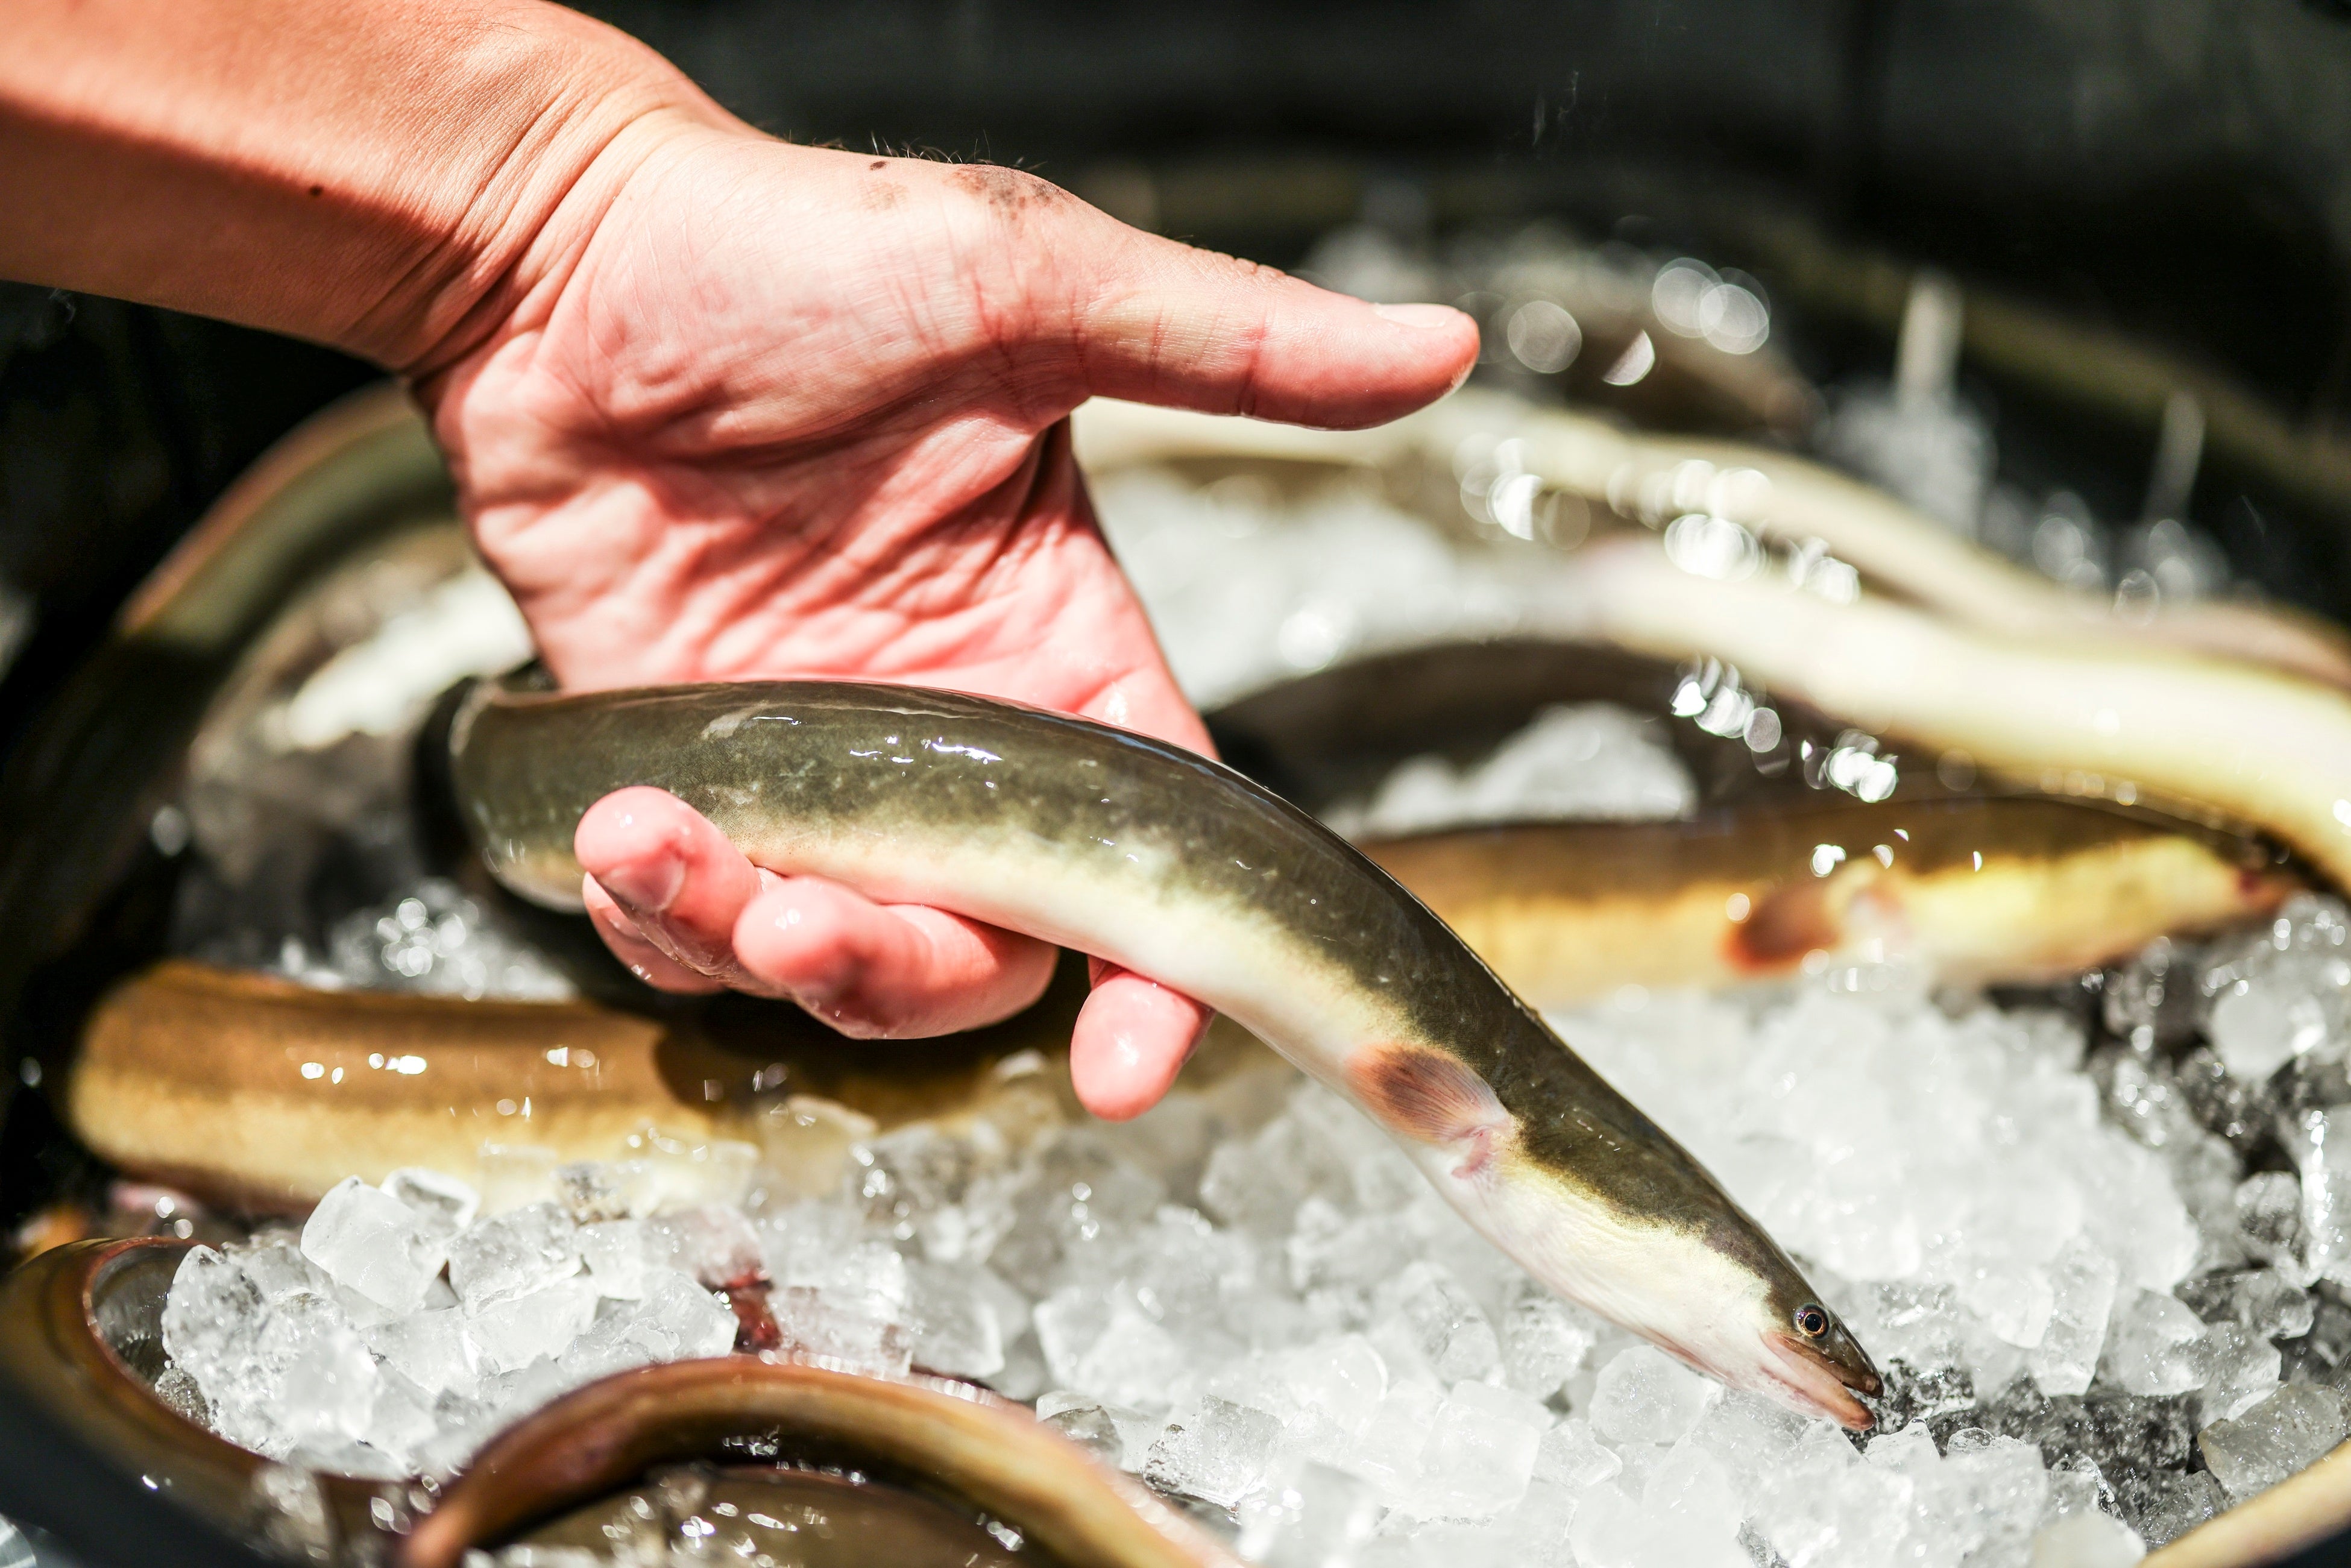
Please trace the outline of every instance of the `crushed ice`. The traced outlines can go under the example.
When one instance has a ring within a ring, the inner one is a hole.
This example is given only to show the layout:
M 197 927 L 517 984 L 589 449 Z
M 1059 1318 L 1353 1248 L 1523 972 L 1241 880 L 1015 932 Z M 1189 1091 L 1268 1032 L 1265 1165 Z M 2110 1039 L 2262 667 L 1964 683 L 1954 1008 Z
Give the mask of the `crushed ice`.
M 1549 1297 L 1463 1224 L 1371 1124 L 1327 1092 L 1270 1062 L 1232 1071 L 1117 1128 L 1025 1113 L 950 1133 L 919 1124 L 857 1143 L 830 1194 L 758 1176 L 737 1201 L 679 1207 L 618 1167 L 567 1167 L 540 1201 L 479 1217 L 464 1187 L 424 1172 L 338 1187 L 302 1228 L 191 1254 L 169 1298 L 166 1394 L 235 1440 L 301 1464 L 378 1475 L 452 1469 L 497 1428 L 590 1377 L 650 1361 L 723 1353 L 765 1312 L 779 1351 L 883 1375 L 921 1368 L 990 1384 L 1208 1521 L 1264 1564 L 1739 1563 L 1767 1551 L 1788 1562 L 2023 1563 L 2033 1545 L 2091 1553 L 2168 1540 L 2340 1443 L 2350 1376 L 2351 1091 L 2342 1084 L 2342 907 L 2304 900 L 2253 936 L 2160 947 L 2106 980 L 2103 1030 L 2064 1010 L 1924 996 L 1885 975 L 1849 969 L 1754 997 L 1626 996 L 1557 1022 L 1583 1052 L 1700 1156 L 1807 1268 L 1890 1378 L 1882 1431 L 1862 1441 L 1712 1384 L 1615 1328 Z M 2232 997 L 2283 1030 L 2294 1051 L 2260 1081 L 2236 1080 L 2205 1036 Z M 2315 1042 L 2290 1020 L 2314 1006 L 2331 1020 Z M 2183 1082 L 2201 1070 L 2235 1086 L 2236 1100 Z
M 1364 807 L 1340 806 L 1324 814 L 1329 826 L 1350 838 L 1405 834 L 1454 826 L 1512 820 L 1655 820 L 1688 816 L 1697 807 L 1697 788 L 1687 768 L 1657 732 L 1658 724 L 1612 704 L 1593 703 L 1548 708 L 1480 762 L 1461 769 L 1437 755 L 1410 758 L 1393 768 Z
M 571 999 L 578 992 L 569 977 L 537 947 L 510 931 L 477 901 L 446 878 L 427 876 L 389 900 L 352 911 L 333 924 L 323 953 L 314 953 L 298 937 L 286 937 L 268 968 L 321 989 L 358 988 L 503 1000 L 549 1001 Z

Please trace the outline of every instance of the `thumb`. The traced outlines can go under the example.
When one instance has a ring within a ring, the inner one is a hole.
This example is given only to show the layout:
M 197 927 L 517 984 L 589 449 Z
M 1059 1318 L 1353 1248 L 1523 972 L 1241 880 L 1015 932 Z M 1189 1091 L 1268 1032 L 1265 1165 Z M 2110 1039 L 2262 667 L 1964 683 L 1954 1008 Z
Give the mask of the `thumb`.
M 1438 305 L 1377 306 L 1315 287 L 1277 270 L 1113 225 L 1110 239 L 1089 235 L 1099 259 L 1086 272 L 1071 323 L 1088 392 L 1122 399 L 1331 428 L 1356 428 L 1384 423 L 1440 398 L 1466 378 L 1479 353 L 1479 329 L 1467 314 Z

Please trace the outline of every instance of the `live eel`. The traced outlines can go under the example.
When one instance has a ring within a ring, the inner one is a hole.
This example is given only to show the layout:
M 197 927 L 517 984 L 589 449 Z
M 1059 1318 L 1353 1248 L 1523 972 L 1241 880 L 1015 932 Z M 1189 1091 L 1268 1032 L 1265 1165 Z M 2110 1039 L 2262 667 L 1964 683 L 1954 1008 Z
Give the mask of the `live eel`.
M 1708 814 L 1688 821 L 1503 824 L 1365 842 L 1365 852 L 1426 903 L 1519 993 L 1543 1008 L 1583 1003 L 1625 985 L 1724 987 L 1832 962 L 1907 962 L 1932 979 L 1973 983 L 2051 981 L 2124 957 L 2161 935 L 2204 930 L 2271 912 L 2303 883 L 2251 840 L 2090 804 L 2026 796 L 1855 802 L 1834 798 Z
M 237 1207 L 301 1211 L 350 1173 L 375 1181 L 402 1165 L 442 1169 L 496 1193 L 510 1160 L 607 1160 L 657 1138 L 703 1149 L 747 1141 L 820 1184 L 848 1141 L 913 1119 L 1022 1110 L 1001 1097 L 1033 1094 L 1050 1075 L 1026 1071 L 1065 1043 L 1082 987 L 1081 968 L 1017 1019 L 938 1043 L 900 1042 L 884 1054 L 843 1050 L 839 1036 L 791 1013 L 710 1006 L 652 1019 L 592 1003 L 509 1003 L 314 988 L 179 959 L 128 978 L 94 1008 L 65 1081 L 65 1108 L 83 1142 L 121 1170 Z M 1680 821 L 1511 823 L 1366 841 L 1364 851 L 1424 902 L 1519 994 L 1543 1008 L 1587 1003 L 1624 986 L 1714 986 L 1770 978 L 1823 962 L 1908 962 L 1931 979 L 1999 983 L 2053 979 L 2121 958 L 2153 938 L 2265 915 L 2303 883 L 2256 841 L 2085 802 L 1997 797 L 1863 803 L 1834 799 L 1751 803 Z M 1228 1071 L 1248 1059 L 1244 1040 L 1218 1032 L 1187 1071 Z
M 1888 495 L 1821 465 L 1762 445 L 1629 433 L 1596 415 L 1532 407 L 1513 397 L 1466 389 L 1418 413 L 1364 432 L 1323 432 L 1095 399 L 1073 421 L 1077 452 L 1090 472 L 1164 460 L 1270 461 L 1408 472 L 1416 465 L 1443 474 L 1472 440 L 1511 439 L 1525 474 L 1602 516 L 1657 528 L 1692 511 L 1737 522 L 1763 542 L 1798 549 L 1811 541 L 1857 570 L 1870 588 L 1896 594 L 1957 623 L 1991 635 L 2032 638 L 2050 644 L 2184 652 L 2297 673 L 2336 687 L 2351 687 L 2351 650 L 2339 629 L 2278 606 L 2220 601 L 2164 602 L 2141 622 L 2115 614 L 1954 535 Z
M 570 848 L 578 821 L 595 800 L 629 784 L 664 787 L 705 814 L 758 864 L 782 873 L 826 874 L 892 901 L 930 903 L 1116 962 L 1210 1004 L 1355 1103 L 1397 1139 L 1432 1184 L 1468 1220 L 1544 1283 L 1725 1382 L 1862 1429 L 1879 1381 L 1865 1354 L 1784 1253 L 1689 1155 L 1594 1072 L 1422 904 L 1316 821 L 1228 768 L 1187 751 L 1103 726 L 963 695 L 867 684 L 768 683 L 573 695 L 485 685 L 452 726 L 452 774 L 460 807 L 494 874 L 522 896 L 577 908 L 583 877 Z
M 1588 552 L 1580 564 L 1579 602 L 1562 611 L 1580 634 L 1659 657 L 1712 656 L 1733 664 L 1747 677 L 1869 729 L 1939 752 L 1964 752 L 1974 764 L 2054 793 L 2163 804 L 2260 827 L 2298 852 L 2339 886 L 2351 886 L 2351 691 L 2248 662 L 2114 643 L 2033 643 L 1986 634 L 1865 593 L 1852 602 L 1830 603 L 1775 575 L 1717 581 L 1680 569 L 1648 540 L 1623 539 Z

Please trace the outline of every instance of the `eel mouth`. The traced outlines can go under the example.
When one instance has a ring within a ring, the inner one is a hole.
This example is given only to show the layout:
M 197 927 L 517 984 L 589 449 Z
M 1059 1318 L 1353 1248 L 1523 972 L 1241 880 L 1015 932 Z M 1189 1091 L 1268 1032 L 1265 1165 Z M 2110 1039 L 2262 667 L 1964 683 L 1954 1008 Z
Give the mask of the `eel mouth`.
M 1782 1387 L 1802 1408 L 1855 1432 L 1873 1428 L 1876 1417 L 1860 1396 L 1875 1396 L 1883 1392 L 1883 1381 L 1855 1347 L 1858 1366 L 1846 1366 L 1813 1345 L 1776 1333 L 1766 1335 L 1766 1343 L 1777 1365 L 1766 1365 L 1765 1375 Z

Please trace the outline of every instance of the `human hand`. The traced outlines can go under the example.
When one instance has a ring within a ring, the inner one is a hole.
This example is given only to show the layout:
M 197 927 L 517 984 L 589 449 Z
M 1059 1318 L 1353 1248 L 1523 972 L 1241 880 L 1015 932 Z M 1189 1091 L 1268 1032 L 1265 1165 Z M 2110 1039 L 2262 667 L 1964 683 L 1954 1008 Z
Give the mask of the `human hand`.
M 484 554 L 513 591 L 554 674 L 572 687 L 792 676 L 863 678 L 952 688 L 1068 712 L 1209 749 L 1095 523 L 1068 441 L 1066 415 L 1092 394 L 1331 426 L 1378 423 L 1440 395 L 1468 372 L 1477 337 L 1468 318 L 1438 307 L 1374 308 L 1261 268 L 1143 235 L 1023 172 L 794 147 L 740 129 L 711 111 L 628 138 L 624 168 L 590 170 L 536 240 L 501 320 L 458 335 L 413 365 Z M 973 1027 L 1025 1008 L 1046 986 L 1054 955 L 1045 944 L 935 909 L 876 904 L 845 885 L 754 867 L 703 818 L 660 790 L 612 795 L 587 813 L 576 838 L 590 913 L 611 949 L 651 984 L 672 990 L 741 989 L 792 998 L 853 1036 L 912 1036 Z M 1163 1094 L 1207 1021 L 1205 1009 L 1143 977 L 1100 964 L 1071 1048 L 1076 1092 L 1097 1114 L 1134 1115 Z

